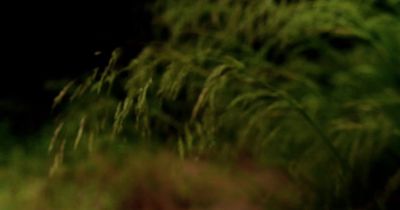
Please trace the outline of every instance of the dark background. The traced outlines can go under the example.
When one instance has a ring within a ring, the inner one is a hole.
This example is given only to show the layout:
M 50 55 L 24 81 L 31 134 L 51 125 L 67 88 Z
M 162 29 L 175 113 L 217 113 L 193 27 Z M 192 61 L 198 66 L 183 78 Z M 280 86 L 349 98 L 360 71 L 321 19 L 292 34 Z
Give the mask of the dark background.
M 19 136 L 29 135 L 39 131 L 41 127 L 53 117 L 51 113 L 51 103 L 57 92 L 46 87 L 47 81 L 59 81 L 77 78 L 89 72 L 95 67 L 106 62 L 112 50 L 119 46 L 130 50 L 131 55 L 137 54 L 152 37 L 151 24 L 151 18 L 144 1 L 116 1 L 83 1 L 79 2 L 69 1 L 57 1 L 52 3 L 44 2 L 15 2 L 11 5 L 2 5 L 3 15 L 2 19 L 1 40 L 2 61 L 0 77 L 0 122 L 9 124 L 10 129 L 13 134 Z M 100 55 L 95 55 L 95 51 L 102 51 Z

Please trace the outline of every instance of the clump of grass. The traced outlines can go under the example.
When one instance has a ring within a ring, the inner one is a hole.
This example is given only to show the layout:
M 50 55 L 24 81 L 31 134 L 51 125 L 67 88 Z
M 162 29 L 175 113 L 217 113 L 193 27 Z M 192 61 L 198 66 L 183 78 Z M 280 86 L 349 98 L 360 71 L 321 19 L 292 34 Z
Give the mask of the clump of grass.
M 366 204 L 355 200 L 375 200 L 380 196 L 368 193 L 372 162 L 377 159 L 399 140 L 399 124 L 400 114 L 396 109 L 400 103 L 398 80 L 400 76 L 395 68 L 399 65 L 400 33 L 398 1 L 385 1 L 384 5 L 392 5 L 390 12 L 377 6 L 374 1 L 343 0 L 329 1 L 322 0 L 289 2 L 285 1 L 232 1 L 228 0 L 192 2 L 185 0 L 172 1 L 158 1 L 153 5 L 155 27 L 167 30 L 170 35 L 150 44 L 126 66 L 118 67 L 118 59 L 124 54 L 116 50 L 106 68 L 101 72 L 97 70 L 83 81 L 68 85 L 56 99 L 55 104 L 67 96 L 74 102 L 60 121 L 64 126 L 55 144 L 62 150 L 84 144 L 93 149 L 94 142 L 124 140 L 130 142 L 159 145 L 176 151 L 182 158 L 217 159 L 234 159 L 248 157 L 260 163 L 284 166 L 299 183 L 306 184 L 317 196 L 314 201 L 315 208 L 348 208 Z M 353 198 L 351 194 L 360 194 L 359 198 Z

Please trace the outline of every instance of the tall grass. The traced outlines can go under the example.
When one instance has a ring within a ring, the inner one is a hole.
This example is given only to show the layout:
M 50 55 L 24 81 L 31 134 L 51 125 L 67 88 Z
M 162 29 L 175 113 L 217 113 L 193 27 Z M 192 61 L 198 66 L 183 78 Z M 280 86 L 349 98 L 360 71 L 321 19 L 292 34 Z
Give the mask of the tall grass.
M 96 71 L 81 81 L 68 84 L 56 99 L 55 104 L 68 100 L 72 102 L 59 122 L 63 127 L 56 131 L 50 151 L 58 155 L 86 144 L 89 151 L 103 141 L 124 141 L 148 144 L 160 144 L 177 152 L 182 158 L 191 157 L 212 160 L 222 158 L 234 160 L 244 158 L 250 158 L 267 165 L 278 165 L 286 168 L 298 182 L 308 186 L 316 196 L 313 202 L 316 209 L 342 209 L 383 203 L 382 196 L 390 191 L 384 189 L 372 191 L 371 186 L 372 163 L 392 148 L 399 147 L 400 113 L 397 109 L 400 104 L 399 85 L 400 77 L 397 68 L 400 64 L 400 1 L 337 0 L 285 1 L 206 0 L 202 1 L 175 0 L 171 1 L 158 1 L 153 5 L 154 27 L 160 31 L 159 39 L 150 44 L 126 66 L 120 66 L 118 60 L 125 55 L 122 50 L 116 50 L 105 69 Z M 391 152 L 398 158 L 400 153 L 398 148 Z M 393 188 L 393 182 L 382 183 Z

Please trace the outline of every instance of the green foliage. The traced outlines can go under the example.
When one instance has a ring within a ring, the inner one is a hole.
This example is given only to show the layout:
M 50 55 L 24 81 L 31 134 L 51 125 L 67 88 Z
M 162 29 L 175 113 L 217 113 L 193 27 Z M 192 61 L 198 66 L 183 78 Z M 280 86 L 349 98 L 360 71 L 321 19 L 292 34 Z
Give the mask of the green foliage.
M 85 140 L 91 149 L 93 141 L 122 139 L 151 144 L 163 143 L 177 150 L 181 157 L 204 157 L 212 159 L 224 156 L 235 158 L 246 156 L 261 160 L 267 164 L 284 165 L 299 182 L 309 184 L 318 197 L 315 205 L 349 205 L 348 198 L 352 192 L 351 183 L 357 180 L 359 189 L 367 189 L 371 162 L 393 145 L 397 145 L 400 138 L 400 113 L 399 74 L 397 68 L 400 64 L 400 38 L 399 1 L 384 1 L 385 7 L 377 7 L 375 1 L 351 0 L 276 1 L 214 0 L 195 1 L 175 0 L 171 1 L 157 1 L 153 7 L 155 28 L 167 30 L 169 35 L 162 41 L 156 41 L 148 46 L 126 66 L 118 67 L 117 63 L 123 52 L 116 50 L 107 68 L 101 73 L 97 70 L 83 82 L 70 83 L 55 100 L 56 105 L 68 95 L 73 104 L 60 121 L 63 128 L 56 133 L 52 142 L 64 152 L 66 143 L 75 149 Z

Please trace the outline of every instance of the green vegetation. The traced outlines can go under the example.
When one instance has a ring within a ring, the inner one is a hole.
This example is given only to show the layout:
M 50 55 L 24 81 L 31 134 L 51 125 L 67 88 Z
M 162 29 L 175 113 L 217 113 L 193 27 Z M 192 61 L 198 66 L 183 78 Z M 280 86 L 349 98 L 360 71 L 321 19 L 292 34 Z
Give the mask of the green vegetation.
M 46 175 L 32 175 L 37 181 L 27 181 L 15 186 L 26 187 L 31 191 L 42 190 L 43 196 L 20 195 L 16 200 L 28 198 L 27 205 L 37 204 L 39 209 L 316 209 L 394 209 L 391 205 L 400 185 L 400 108 L 400 1 L 394 0 L 300 0 L 296 1 L 274 0 L 255 1 L 237 0 L 206 0 L 200 1 L 178 0 L 156 1 L 151 8 L 154 15 L 154 28 L 159 37 L 126 65 L 119 62 L 124 55 L 123 50 L 117 48 L 105 69 L 98 69 L 84 79 L 67 84 L 55 99 L 54 106 L 65 105 L 65 111 L 59 118 L 48 148 L 51 159 L 38 163 L 43 170 L 50 165 L 50 177 L 48 181 L 38 178 Z M 6 198 L 0 193 L 0 207 Z M 9 209 L 26 209 L 12 205 L 12 200 Z

